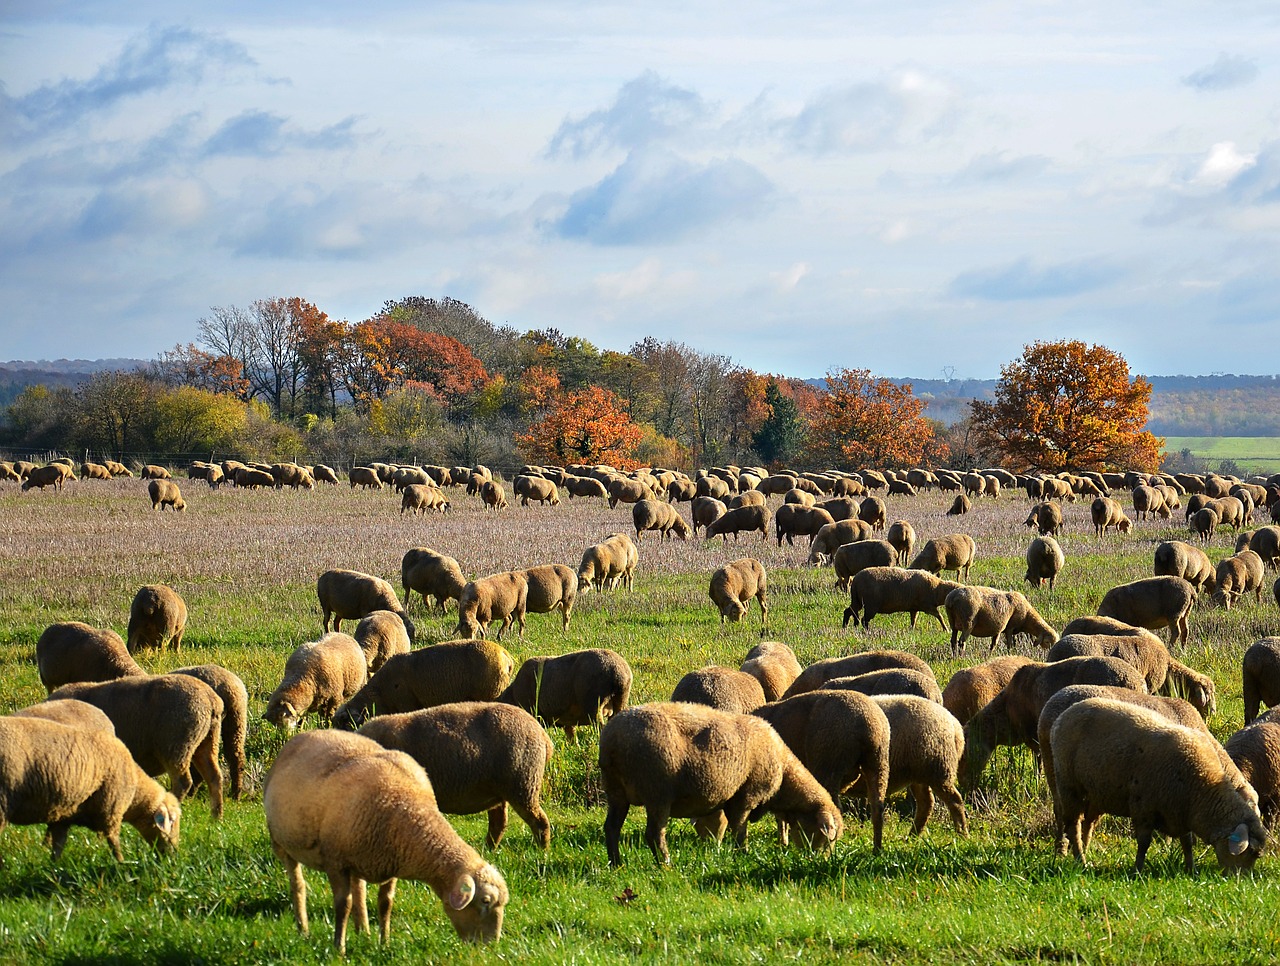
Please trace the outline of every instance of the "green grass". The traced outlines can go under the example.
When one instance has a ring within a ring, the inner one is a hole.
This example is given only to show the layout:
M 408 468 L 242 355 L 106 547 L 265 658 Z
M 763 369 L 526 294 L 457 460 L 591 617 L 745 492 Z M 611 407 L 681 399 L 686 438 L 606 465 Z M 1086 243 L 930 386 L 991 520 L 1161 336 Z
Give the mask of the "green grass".
M 634 808 L 622 835 L 623 867 L 612 871 L 605 858 L 596 733 L 585 729 L 574 746 L 558 730 L 543 799 L 553 824 L 552 848 L 543 855 L 517 818 L 492 859 L 507 879 L 512 896 L 501 943 L 481 950 L 459 944 L 431 891 L 419 883 L 401 883 L 387 946 L 365 936 L 349 936 L 348 957 L 377 962 L 517 962 L 542 963 L 834 961 L 1003 963 L 1050 959 L 1092 962 L 1274 962 L 1280 940 L 1280 870 L 1266 854 L 1251 878 L 1224 880 L 1208 847 L 1199 848 L 1200 873 L 1186 876 L 1175 844 L 1157 842 L 1143 877 L 1130 876 L 1135 847 L 1123 821 L 1104 822 L 1085 868 L 1051 853 L 1048 797 L 1028 752 L 1001 749 L 970 808 L 971 837 L 959 839 L 940 808 L 921 837 L 910 838 L 910 805 L 902 794 L 893 799 L 881 855 L 871 853 L 869 828 L 851 806 L 844 837 L 829 856 L 778 848 L 770 819 L 754 825 L 746 852 L 698 841 L 687 822 L 671 823 L 672 866 L 656 868 L 642 840 L 643 811 Z M 331 898 L 324 876 L 308 873 L 313 933 L 304 939 L 294 928 L 283 870 L 271 855 L 257 786 L 284 738 L 257 719 L 291 649 L 321 632 L 313 579 L 327 567 L 348 566 L 397 580 L 399 558 L 409 546 L 428 545 L 456 556 L 471 575 L 544 562 L 576 563 L 583 547 L 612 530 L 630 529 L 630 512 L 595 501 L 487 513 L 460 495 L 449 518 L 402 519 L 392 496 L 339 489 L 304 493 L 239 493 L 186 485 L 188 514 L 152 513 L 138 481 L 76 484 L 60 495 L 0 490 L 0 712 L 44 698 L 33 661 L 35 639 L 49 622 L 76 619 L 124 631 L 132 592 L 143 583 L 169 582 L 185 597 L 192 613 L 184 651 L 138 655 L 151 670 L 216 660 L 243 676 L 251 694 L 251 793 L 213 824 L 202 794 L 184 804 L 182 848 L 169 858 L 152 856 L 131 828 L 123 832 L 126 862 L 117 866 L 102 841 L 77 828 L 60 863 L 53 867 L 37 827 L 9 827 L 0 834 L 0 963 L 133 962 L 330 962 Z M 984 652 L 952 658 L 946 633 L 925 614 L 913 633 L 904 614 L 878 617 L 867 632 L 838 626 L 846 600 L 833 590 L 831 572 L 802 567 L 806 549 L 750 540 L 730 544 L 644 540 L 634 592 L 581 596 L 566 634 L 554 615 L 531 615 L 526 640 L 504 639 L 515 657 L 607 645 L 625 655 L 635 671 L 634 703 L 665 698 L 683 673 L 712 662 L 735 666 L 761 635 L 757 608 L 740 625 L 721 627 L 706 594 L 707 577 L 723 561 L 751 553 L 770 572 L 770 636 L 793 645 L 802 661 L 869 648 L 911 649 L 933 663 L 940 681 Z M 1030 591 L 1033 601 L 1056 626 L 1093 610 L 1107 587 L 1148 574 L 1155 541 L 1188 535 L 1175 521 L 1140 523 L 1130 535 L 1094 540 L 1085 505 L 1067 505 L 1066 568 L 1054 593 Z M 1021 586 L 1027 503 L 1015 495 L 980 504 L 961 522 L 942 515 L 950 500 L 934 494 L 890 502 L 890 516 L 912 520 L 921 539 L 963 527 L 980 545 L 972 583 Z M 1216 678 L 1221 706 L 1210 726 L 1223 739 L 1241 724 L 1239 656 L 1253 639 L 1280 632 L 1280 613 L 1269 597 L 1226 611 L 1197 608 L 1183 660 Z M 417 600 L 409 609 L 425 641 L 449 639 L 455 618 L 427 615 Z M 453 819 L 462 836 L 480 848 L 485 820 L 475 815 Z M 1222 534 L 1209 551 L 1215 561 L 1231 551 Z
M 1193 456 L 1209 460 L 1212 467 L 1223 460 L 1233 460 L 1244 472 L 1269 475 L 1280 471 L 1280 437 L 1165 437 L 1165 448 L 1167 453 L 1174 454 L 1188 448 Z

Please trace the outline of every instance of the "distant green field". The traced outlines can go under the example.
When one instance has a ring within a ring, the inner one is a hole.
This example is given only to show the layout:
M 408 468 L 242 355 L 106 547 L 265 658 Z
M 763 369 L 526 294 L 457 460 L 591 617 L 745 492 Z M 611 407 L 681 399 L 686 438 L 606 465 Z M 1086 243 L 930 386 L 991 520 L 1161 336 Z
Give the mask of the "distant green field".
M 1215 463 L 1226 460 L 1234 460 L 1245 472 L 1271 473 L 1280 471 L 1280 437 L 1170 437 L 1165 437 L 1167 453 L 1174 454 L 1188 448 L 1194 456 L 1207 459 Z

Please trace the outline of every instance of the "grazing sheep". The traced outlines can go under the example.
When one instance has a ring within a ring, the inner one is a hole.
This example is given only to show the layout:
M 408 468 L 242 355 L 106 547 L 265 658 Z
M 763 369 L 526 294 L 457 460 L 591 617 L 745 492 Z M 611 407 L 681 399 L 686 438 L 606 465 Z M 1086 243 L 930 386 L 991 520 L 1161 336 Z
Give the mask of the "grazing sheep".
M 210 790 L 210 816 L 221 818 L 223 802 L 222 773 L 217 759 L 224 707 L 221 698 L 206 683 L 186 675 L 127 676 L 107 682 L 67 684 L 50 693 L 50 699 L 74 698 L 97 706 L 112 720 L 118 738 L 126 745 L 136 761 L 149 775 L 168 773 L 173 794 L 180 802 L 192 788 L 191 770 L 193 766 Z
M 843 591 L 848 589 L 850 580 L 860 572 L 869 568 L 896 567 L 900 561 L 897 548 L 885 540 L 873 540 L 867 539 L 843 545 L 837 548 L 832 557 L 832 563 L 836 578 L 836 588 Z
M 784 504 L 779 507 L 774 516 L 775 533 L 779 547 L 785 537 L 789 545 L 794 545 L 794 536 L 807 536 L 811 546 L 817 534 L 824 525 L 834 523 L 831 515 L 824 510 L 793 504 Z
M 1170 645 L 1178 641 L 1185 645 L 1188 634 L 1187 618 L 1196 597 L 1196 588 L 1179 576 L 1158 576 L 1134 581 L 1114 587 L 1105 594 L 1097 610 L 1098 616 L 1111 617 L 1129 624 L 1151 630 L 1170 627 Z
M 1180 697 L 1192 704 L 1205 719 L 1216 712 L 1216 686 L 1212 678 L 1189 667 L 1171 657 L 1166 682 L 1165 693 Z
M 825 511 L 830 514 L 834 522 L 858 520 L 859 501 L 846 496 L 840 496 L 831 498 L 815 504 L 816 507 Z
M 1274 569 L 1280 566 L 1280 526 L 1264 526 L 1250 533 L 1242 533 L 1237 537 L 1236 553 L 1246 548 L 1258 554 L 1266 566 Z
M 52 858 L 56 862 L 62 854 L 72 825 L 80 825 L 103 835 L 118 863 L 125 860 L 119 839 L 122 822 L 132 824 L 147 841 L 163 852 L 178 846 L 181 812 L 177 799 L 144 773 L 131 756 L 128 748 L 109 731 L 83 729 L 32 715 L 0 716 L 0 747 L 5 751 L 0 759 L 0 830 L 6 825 L 47 824 Z
M 310 490 L 314 488 L 315 481 L 311 473 L 305 468 L 293 463 L 281 463 L 271 464 L 269 471 L 273 478 L 275 489 L 281 489 L 286 485 L 296 490 L 300 488 Z
M 888 668 L 852 676 L 833 678 L 824 683 L 823 688 L 830 690 L 850 690 L 871 696 L 876 695 L 913 695 L 942 704 L 941 691 L 933 674 L 902 668 Z
M 1091 517 L 1095 530 L 1095 535 L 1100 538 L 1105 535 L 1106 530 L 1113 528 L 1121 533 L 1129 533 L 1132 527 L 1132 521 L 1126 516 L 1120 503 L 1114 499 L 1100 496 L 1094 500 L 1091 506 Z
M 114 736 L 115 730 L 111 720 L 99 708 L 82 701 L 70 699 L 48 700 L 10 713 L 14 717 L 29 717 L 52 721 L 84 731 L 101 732 Z
M 608 807 L 604 830 L 610 865 L 621 865 L 619 842 L 622 825 L 631 806 L 644 806 L 647 816 L 645 838 L 658 864 L 670 864 L 665 831 L 671 817 L 712 818 L 712 831 L 721 835 L 726 824 L 740 848 L 746 846 L 748 822 L 753 815 L 771 810 L 782 821 L 797 825 L 813 848 L 828 848 L 843 832 L 843 822 L 830 794 L 820 785 L 767 722 L 754 716 L 734 714 L 703 706 L 678 703 L 654 703 L 628 709 L 613 718 L 600 735 L 599 761 Z
M 171 474 L 168 469 L 158 465 L 152 464 L 147 464 L 142 467 L 139 475 L 141 479 L 167 480 L 171 478 Z
M 1214 535 L 1216 528 L 1221 521 L 1217 510 L 1211 506 L 1204 506 L 1190 516 L 1189 525 L 1191 532 L 1198 536 L 1203 543 L 1209 543 Z
M 1182 541 L 1163 541 L 1156 546 L 1154 553 L 1154 576 L 1176 576 L 1185 579 L 1199 592 L 1213 593 L 1217 585 L 1214 569 L 1204 551 L 1197 547 Z
M 111 479 L 111 474 L 105 465 L 98 464 L 90 462 L 86 462 L 81 465 L 81 477 L 85 479 Z
M 867 523 L 875 530 L 881 530 L 885 528 L 887 519 L 887 509 L 885 503 L 880 498 L 872 496 L 863 500 L 859 506 L 858 515 L 860 519 Z
M 1248 514 L 1242 500 L 1236 497 L 1226 496 L 1211 500 L 1209 505 L 1217 512 L 1222 526 L 1229 526 L 1238 531 L 1248 522 Z
M 132 658 L 123 640 L 112 630 L 94 628 L 82 622 L 59 622 L 48 626 L 37 641 L 35 654 L 38 672 L 42 684 L 50 694 L 64 684 L 108 681 L 127 676 L 138 676 L 147 674 Z
M 727 511 L 725 504 L 719 500 L 711 497 L 697 497 L 692 501 L 691 508 L 692 530 L 695 536 L 699 527 L 707 527 L 724 515 Z
M 953 570 L 957 572 L 957 579 L 961 584 L 967 579 L 969 569 L 976 557 L 976 543 L 969 534 L 957 533 L 927 540 L 909 566 L 913 570 L 925 570 L 936 576 L 945 570 Z
M 521 506 L 528 506 L 531 499 L 542 505 L 558 505 L 560 502 L 557 484 L 548 479 L 527 475 L 516 476 L 512 485 L 514 495 L 521 497 Z
M 932 812 L 936 794 L 948 809 L 956 832 L 962 836 L 968 835 L 967 817 L 957 783 L 960 764 L 965 745 L 965 731 L 958 721 L 939 703 L 913 695 L 876 695 L 871 699 L 882 708 L 888 721 L 890 734 L 888 795 L 908 787 L 915 801 L 912 835 L 918 835 L 923 831 Z M 849 792 L 858 795 L 862 790 L 858 782 Z
M 549 849 L 551 825 L 540 804 L 544 772 L 555 748 L 544 730 L 528 712 L 514 706 L 485 702 L 460 702 L 408 713 L 375 717 L 357 732 L 387 748 L 407 752 L 426 772 L 443 814 L 488 813 L 487 848 L 496 848 L 503 838 L 508 820 L 508 803 L 526 823 L 539 847 Z
M 1194 707 L 1180 699 L 1140 693 L 1126 688 L 1091 685 L 1072 685 L 1054 694 L 1044 706 L 1038 722 L 1038 739 L 1045 780 L 1055 801 L 1055 825 L 1057 854 L 1066 855 L 1068 850 L 1066 830 L 1056 806 L 1056 777 L 1051 738 L 1053 725 L 1068 708 L 1082 701 L 1094 698 L 1104 698 L 1148 709 L 1173 723 L 1209 734 L 1208 728 Z M 1093 825 L 1084 836 L 1091 835 Z
M 514 666 L 514 658 L 500 645 L 486 640 L 468 641 L 446 642 L 392 657 L 334 714 L 333 727 L 354 730 L 375 714 L 402 713 L 459 701 L 492 701 L 497 699 L 509 682 Z
M 1074 657 L 1051 663 L 1029 662 L 1015 671 L 1008 684 L 970 719 L 965 728 L 965 760 L 961 771 L 963 786 L 968 789 L 976 785 L 996 747 L 1025 745 L 1039 755 L 1038 720 L 1045 704 L 1055 693 L 1070 685 L 1083 684 L 1125 687 L 1138 692 L 1146 692 L 1143 674 L 1129 663 L 1113 657 Z
M 766 701 L 778 701 L 802 671 L 793 650 L 786 644 L 776 641 L 762 641 L 748 652 L 739 670 L 752 675 L 760 682 Z
M 560 564 L 546 564 L 523 570 L 527 586 L 525 613 L 549 613 L 558 609 L 562 615 L 562 630 L 567 630 L 570 621 L 578 587 L 578 577 L 571 568 Z
M 894 650 L 877 650 L 841 657 L 834 657 L 817 661 L 805 668 L 786 691 L 783 697 L 791 697 L 822 688 L 826 681 L 836 678 L 854 676 L 886 668 L 905 668 L 932 675 L 932 669 L 924 660 L 913 654 Z
M 328 633 L 331 614 L 333 618 L 333 631 L 340 631 L 340 622 L 345 619 L 359 620 L 375 611 L 386 610 L 400 616 L 410 640 L 414 639 L 415 629 L 391 585 L 379 577 L 351 570 L 335 569 L 324 572 L 317 580 L 317 595 L 323 614 L 323 630 Z
M 810 553 L 806 562 L 810 565 L 819 566 L 830 560 L 841 546 L 870 539 L 872 534 L 871 527 L 863 521 L 854 519 L 845 519 L 825 525 L 818 531 L 810 548 Z
M 140 648 L 163 648 L 166 642 L 171 642 L 175 651 L 180 651 L 188 614 L 187 607 L 181 596 L 170 587 L 163 585 L 147 585 L 139 589 L 132 601 L 126 639 L 129 652 L 133 653 Z
M 246 749 L 248 726 L 248 692 L 242 678 L 216 663 L 175 669 L 167 673 L 192 677 L 209 685 L 223 702 L 223 713 L 221 731 L 221 750 L 227 761 L 227 789 L 232 799 L 239 799 L 244 791 L 247 764 Z M 198 782 L 202 776 L 197 774 L 192 777 Z
M 623 478 L 619 477 L 612 480 L 607 484 L 606 489 L 608 493 L 608 504 L 611 510 L 620 502 L 632 504 L 644 499 L 656 499 L 656 495 L 650 487 L 642 481 Z M 707 493 L 699 495 L 716 495 Z M 727 496 L 727 486 L 724 491 Z
M 479 488 L 479 494 L 485 509 L 499 510 L 509 507 L 503 487 L 496 481 L 490 479 L 484 481 Z
M 958 588 L 948 593 L 944 603 L 951 629 L 951 643 L 953 654 L 963 653 L 965 643 L 970 636 L 993 639 L 988 651 L 993 651 L 999 638 L 1003 634 L 1008 647 L 1012 649 L 1016 635 L 1024 633 L 1042 647 L 1047 648 L 1058 639 L 1057 633 L 1020 592 L 999 590 L 994 588 L 971 586 Z
M 933 613 L 942 628 L 946 628 L 939 611 L 948 593 L 963 585 L 940 579 L 933 574 L 920 570 L 905 570 L 892 566 L 876 566 L 859 571 L 849 580 L 850 604 L 844 611 L 842 627 L 847 627 L 851 620 L 857 620 L 859 611 L 863 613 L 862 626 L 865 630 L 876 614 L 909 612 L 910 626 L 914 628 L 918 612 Z
M 793 504 L 800 507 L 811 507 L 815 505 L 816 500 L 813 494 L 803 489 L 797 487 L 786 492 L 783 497 L 784 504 Z
M 388 940 L 397 877 L 425 881 L 442 901 L 445 911 L 459 936 L 470 941 L 497 941 L 509 893 L 501 874 L 464 842 L 441 815 L 432 786 L 421 766 L 403 752 L 386 749 L 368 737 L 318 730 L 294 737 L 284 746 L 265 778 L 263 805 L 273 850 L 287 870 L 294 913 L 301 933 L 307 935 L 306 888 L 302 865 L 326 872 L 334 894 L 335 948 L 344 954 L 347 922 L 354 908 L 356 929 L 367 931 L 366 882 L 380 882 L 378 913 L 381 940 Z
M 762 686 L 756 678 L 744 671 L 718 666 L 709 666 L 685 674 L 677 683 L 671 695 L 671 701 L 699 704 L 734 713 L 749 714 L 765 703 L 766 699 Z
M 591 546 L 585 550 L 578 569 L 578 591 L 585 593 L 593 589 L 598 591 L 620 585 L 627 589 L 632 587 L 634 571 L 638 562 L 638 548 L 627 534 L 611 534 L 599 543 Z
M 911 558 L 916 541 L 916 533 L 909 521 L 899 520 L 890 525 L 886 533 L 885 539 L 898 550 L 898 560 L 905 561 Z
M 1233 734 L 1225 744 L 1225 750 L 1243 776 L 1257 792 L 1259 810 L 1265 825 L 1272 827 L 1280 810 L 1280 723 L 1270 720 L 1258 720 Z
M 367 615 L 359 621 L 352 635 L 365 655 L 369 674 L 376 672 L 388 658 L 395 654 L 409 652 L 411 644 L 403 622 L 397 614 L 384 610 L 378 610 Z
M 450 510 L 450 504 L 437 486 L 414 483 L 406 486 L 402 489 L 401 512 L 402 516 L 407 510 L 417 515 L 424 515 L 428 509 L 442 514 Z
M 353 637 L 336 632 L 326 634 L 317 642 L 304 643 L 296 648 L 286 661 L 282 681 L 268 698 L 264 719 L 279 727 L 294 730 L 305 715 L 315 713 L 327 727 L 337 708 L 351 698 L 368 680 L 367 658 L 361 646 Z
M 760 531 L 762 540 L 767 540 L 769 516 L 765 507 L 756 505 L 748 505 L 728 510 L 725 514 L 706 526 L 704 535 L 708 540 L 717 535 L 722 536 L 722 541 L 727 543 L 727 535 L 733 534 L 737 543 L 739 533 Z
M 1266 637 L 1255 642 L 1246 649 L 1242 661 L 1242 672 L 1244 712 L 1244 724 L 1249 725 L 1257 718 L 1260 706 L 1271 707 L 1280 703 L 1280 637 Z
M 148 484 L 148 492 L 153 510 L 163 510 L 164 506 L 169 506 L 176 512 L 186 511 L 186 506 L 177 484 L 171 480 L 165 479 L 152 479 Z
M 339 481 L 337 474 L 333 468 L 323 464 L 316 464 L 312 469 L 312 475 L 315 481 L 337 485 Z
M 358 486 L 364 488 L 382 490 L 383 483 L 375 469 L 371 467 L 360 466 L 351 468 L 348 472 L 349 483 L 352 489 Z
M 967 514 L 971 508 L 971 501 L 965 494 L 958 494 L 955 498 L 950 508 L 947 510 L 946 515 L 951 516 L 955 516 Z
M 841 794 L 856 784 L 868 801 L 873 833 L 873 849 L 878 852 L 882 846 L 884 802 L 888 792 L 889 775 L 890 725 L 882 708 L 867 696 L 856 692 L 819 690 L 758 707 L 753 713 L 770 724 L 789 748 L 836 802 Z
M 1038 589 L 1047 578 L 1052 593 L 1056 577 L 1060 572 L 1064 563 L 1064 555 L 1060 546 L 1052 536 L 1041 536 L 1033 539 L 1026 552 L 1027 569 L 1023 581 Z
M 1194 871 L 1192 832 L 1213 846 L 1224 873 L 1250 870 L 1268 838 L 1255 805 L 1245 790 L 1250 788 L 1236 768 L 1219 755 L 1216 741 L 1211 736 L 1171 723 L 1152 710 L 1095 697 L 1078 703 L 1063 712 L 1050 732 L 1056 780 L 1055 803 L 1066 829 L 1072 853 L 1083 863 L 1088 841 L 1081 828 L 1102 813 L 1132 818 L 1137 847 L 1135 871 L 1141 873 L 1154 830 L 1181 840 L 1187 872 Z
M 586 649 L 559 656 L 536 656 L 525 659 L 509 685 L 495 700 L 519 707 L 547 723 L 564 728 L 567 740 L 575 741 L 575 727 L 599 725 L 627 707 L 632 680 L 632 669 L 618 653 L 607 649 Z
M 636 532 L 636 540 L 640 540 L 644 531 L 653 530 L 658 531 L 664 541 L 673 532 L 682 540 L 687 540 L 690 528 L 673 505 L 653 499 L 644 499 L 633 504 L 632 517 Z
M 110 460 L 104 460 L 103 463 L 111 473 L 113 477 L 121 476 L 128 477 L 133 477 L 134 473 L 124 465 L 116 461 Z
M 1215 572 L 1217 588 L 1213 595 L 1213 601 L 1227 609 L 1247 593 L 1254 592 L 1256 601 L 1260 604 L 1265 570 L 1262 559 L 1257 553 L 1246 549 L 1219 562 Z
M 237 488 L 250 489 L 269 487 L 274 488 L 275 484 L 275 479 L 268 470 L 242 466 L 235 470 L 235 474 L 232 478 Z
M 1145 520 L 1149 514 L 1154 514 L 1164 519 L 1168 519 L 1171 515 L 1171 509 L 1167 504 L 1163 494 L 1154 487 L 1144 484 L 1133 488 L 1132 493 L 1132 498 L 1135 514 L 1139 521 Z
M 1035 528 L 1040 535 L 1056 535 L 1061 533 L 1063 529 L 1063 519 L 1061 507 L 1057 503 L 1045 502 L 1033 506 L 1027 518 L 1024 522 L 1025 526 Z
M 407 608 L 412 591 L 418 591 L 427 607 L 432 607 L 430 598 L 434 597 L 440 612 L 444 614 L 446 602 L 450 599 L 458 600 L 466 583 L 457 560 L 425 547 L 419 547 L 408 550 L 402 559 L 401 574 Z
M 1089 656 L 1106 656 L 1119 658 L 1134 666 L 1143 674 L 1146 689 L 1154 695 L 1166 686 L 1170 656 L 1163 642 L 1153 635 L 1127 635 L 1121 636 L 1072 634 L 1063 636 L 1049 651 L 1046 658 L 1051 663 L 1072 657 Z
M 518 625 L 520 637 L 523 637 L 527 604 L 528 580 L 525 571 L 505 571 L 469 582 L 463 589 L 459 599 L 459 618 L 455 633 L 461 638 L 485 637 L 493 620 L 501 620 L 496 639 L 501 640 L 502 634 L 513 622 Z
M 712 576 L 709 587 L 709 595 L 719 610 L 722 624 L 727 620 L 737 623 L 747 612 L 752 597 L 760 603 L 762 628 L 767 624 L 768 609 L 767 598 L 767 580 L 764 566 L 753 558 L 739 558 L 717 569 Z
M 982 664 L 959 670 L 953 674 L 942 694 L 942 703 L 964 726 L 1005 687 L 1019 668 L 1031 662 L 1026 656 L 1010 654 L 993 657 Z

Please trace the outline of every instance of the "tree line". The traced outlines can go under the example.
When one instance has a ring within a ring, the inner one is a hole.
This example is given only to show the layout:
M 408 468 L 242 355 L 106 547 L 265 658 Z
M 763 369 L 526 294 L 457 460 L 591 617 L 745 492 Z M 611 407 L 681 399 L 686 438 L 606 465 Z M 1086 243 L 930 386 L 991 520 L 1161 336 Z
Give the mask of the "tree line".
M 440 463 L 605 462 L 616 466 L 663 465 L 686 469 L 725 463 L 806 466 L 1037 463 L 1034 446 L 1012 447 L 1008 411 L 984 416 L 978 407 L 949 426 L 929 418 L 911 386 L 855 368 L 832 368 L 821 385 L 781 375 L 756 373 L 725 355 L 648 337 L 621 353 L 551 328 L 523 331 L 490 322 L 460 300 L 413 297 L 387 302 L 373 317 L 356 323 L 333 319 L 304 298 L 261 299 L 246 307 L 216 307 L 195 322 L 195 341 L 176 345 L 142 367 L 93 373 L 80 386 L 28 385 L 4 411 L 0 444 L 14 450 L 86 451 L 120 458 L 142 453 L 320 459 L 342 463 L 378 458 Z M 1151 386 L 1138 380 L 1137 413 L 1126 411 L 1117 432 L 1126 437 L 1141 429 Z M 1112 393 L 1128 375 L 1121 358 L 1101 383 Z M 1061 433 L 1049 462 L 1078 461 Z M 1085 356 L 1070 343 L 1056 344 L 1077 366 Z M 1095 463 L 1108 457 L 1095 445 L 1078 457 Z M 1052 370 L 1041 357 L 1032 366 Z

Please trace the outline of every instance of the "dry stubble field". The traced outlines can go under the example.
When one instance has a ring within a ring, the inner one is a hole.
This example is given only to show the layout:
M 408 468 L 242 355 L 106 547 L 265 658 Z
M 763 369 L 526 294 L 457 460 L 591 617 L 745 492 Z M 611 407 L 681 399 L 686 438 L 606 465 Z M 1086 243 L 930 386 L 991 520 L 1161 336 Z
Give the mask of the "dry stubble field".
M 314 578 L 331 566 L 365 570 L 398 582 L 399 560 L 407 548 L 424 544 L 457 557 L 469 576 L 553 561 L 576 566 L 583 548 L 609 532 L 631 529 L 629 508 L 592 500 L 489 512 L 457 490 L 449 516 L 401 517 L 395 496 L 340 487 L 307 492 L 215 491 L 183 481 L 188 513 L 153 513 L 140 480 L 79 481 L 60 494 L 0 490 L 0 712 L 43 698 L 31 655 L 39 633 L 53 621 L 78 620 L 124 632 L 130 599 L 142 583 L 170 583 L 186 598 L 191 616 L 183 652 L 138 655 L 144 666 L 159 671 L 189 663 L 219 662 L 244 677 L 251 696 L 250 756 L 255 789 L 214 825 L 201 796 L 186 804 L 181 852 L 165 860 L 150 856 L 132 830 L 125 830 L 126 864 L 118 868 L 101 842 L 77 829 L 59 867 L 51 867 L 36 828 L 8 828 L 0 839 L 0 961 L 303 961 L 328 958 L 331 923 L 328 886 L 311 875 L 312 936 L 305 940 L 293 929 L 283 871 L 270 855 L 256 784 L 284 738 L 257 719 L 292 647 L 321 633 Z M 923 837 L 909 839 L 910 806 L 898 795 L 881 855 L 871 854 L 869 832 L 852 807 L 843 839 L 830 856 L 778 849 L 767 821 L 755 827 L 747 853 L 699 842 L 685 823 L 672 822 L 672 868 L 655 869 L 640 836 L 642 813 L 635 809 L 623 835 L 624 867 L 610 871 L 605 860 L 593 733 L 571 746 L 558 731 L 545 799 L 554 827 L 551 851 L 541 855 L 517 821 L 494 857 L 513 893 L 502 943 L 483 951 L 459 947 L 430 890 L 407 882 L 398 895 L 390 944 L 353 936 L 348 956 L 389 961 L 435 959 L 605 962 L 620 958 L 744 962 L 797 957 L 1001 962 L 1049 958 L 1094 961 L 1274 961 L 1279 877 L 1268 853 L 1251 879 L 1223 881 L 1206 847 L 1196 877 L 1182 875 L 1178 850 L 1168 843 L 1154 847 L 1145 876 L 1130 878 L 1134 844 L 1118 820 L 1095 843 L 1087 870 L 1050 854 L 1047 798 L 1028 752 L 1002 750 L 969 806 L 972 835 L 961 840 L 937 811 Z M 803 567 L 808 548 L 769 540 L 661 542 L 645 538 L 634 591 L 581 597 L 567 634 L 552 615 L 531 615 L 525 640 L 505 639 L 515 657 L 604 645 L 621 652 L 636 671 L 633 703 L 665 698 L 682 673 L 709 663 L 736 665 L 760 636 L 758 609 L 742 625 L 722 627 L 705 593 L 709 574 L 724 561 L 751 553 L 770 573 L 770 637 L 788 642 L 803 660 L 887 646 L 914 651 L 933 663 L 940 681 L 983 652 L 952 658 L 947 635 L 927 616 L 910 632 L 904 615 L 879 617 L 868 632 L 838 626 L 846 600 L 834 590 L 831 572 Z M 1027 591 L 1056 627 L 1093 609 L 1108 586 L 1149 574 L 1152 547 L 1159 539 L 1187 536 L 1176 521 L 1139 524 L 1133 534 L 1094 540 L 1085 503 L 1067 506 L 1066 569 L 1055 592 Z M 1021 587 L 1028 503 L 1016 493 L 979 504 L 961 520 L 944 516 L 949 497 L 890 498 L 890 518 L 911 520 L 921 540 L 960 528 L 974 535 L 980 549 L 970 582 Z M 1280 610 L 1268 596 L 1228 612 L 1197 607 L 1184 661 L 1215 676 L 1221 701 L 1211 727 L 1223 739 L 1241 724 L 1239 659 L 1249 642 L 1280 630 Z M 410 609 L 423 644 L 451 638 L 455 618 L 427 615 L 417 600 Z M 455 825 L 473 845 L 483 841 L 483 819 L 459 818 Z M 1229 536 L 1219 535 L 1210 553 L 1215 560 L 1230 553 Z

